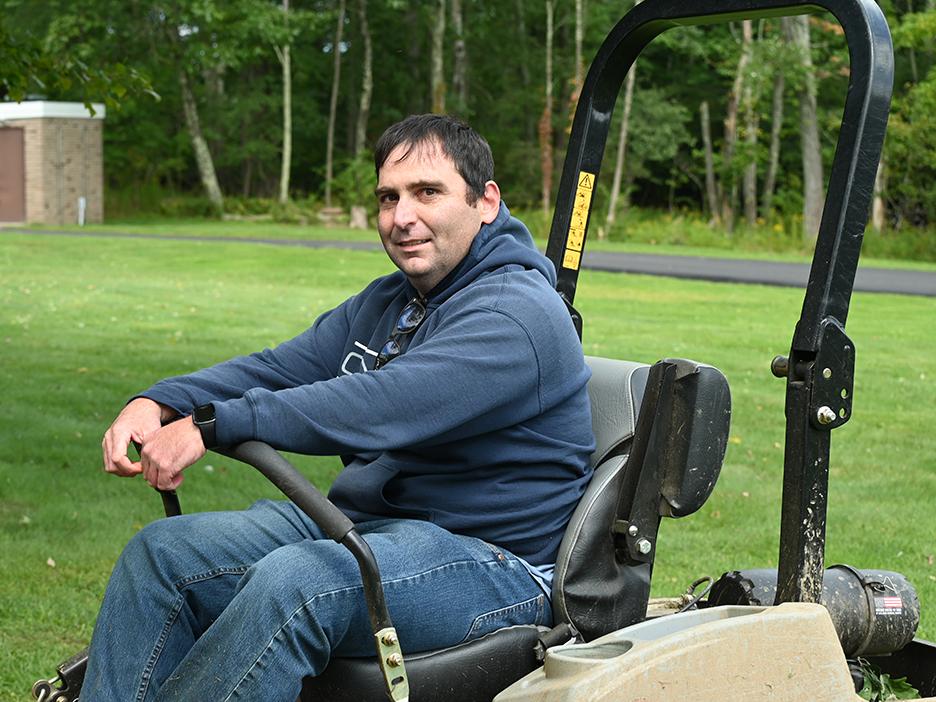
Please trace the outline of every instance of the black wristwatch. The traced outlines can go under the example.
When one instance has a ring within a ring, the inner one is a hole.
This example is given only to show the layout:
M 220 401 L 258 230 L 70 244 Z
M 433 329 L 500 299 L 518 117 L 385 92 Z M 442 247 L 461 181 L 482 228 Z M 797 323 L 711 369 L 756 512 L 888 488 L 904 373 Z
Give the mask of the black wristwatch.
M 216 429 L 216 418 L 214 404 L 208 403 L 195 408 L 192 415 L 192 420 L 195 425 L 200 431 L 205 448 L 211 450 L 217 448 Z

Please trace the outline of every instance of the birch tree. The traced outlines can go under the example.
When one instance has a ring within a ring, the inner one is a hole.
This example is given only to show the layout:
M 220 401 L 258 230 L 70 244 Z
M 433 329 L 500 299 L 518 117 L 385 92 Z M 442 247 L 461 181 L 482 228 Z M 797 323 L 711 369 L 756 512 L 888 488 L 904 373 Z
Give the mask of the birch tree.
M 289 198 L 289 188 L 291 168 L 292 136 L 292 75 L 291 66 L 290 43 L 286 42 L 282 46 L 274 48 L 282 69 L 282 97 L 283 103 L 282 152 L 278 201 L 285 204 Z M 282 0 L 283 20 L 288 32 L 289 18 L 289 0 Z
M 342 40 L 345 15 L 345 0 L 339 0 L 334 41 L 332 45 L 333 61 L 333 71 L 329 110 L 329 115 L 326 145 L 325 207 L 332 207 L 332 189 L 334 158 L 334 136 L 337 111 L 337 105 L 340 83 L 341 55 Z
M 810 245 L 814 244 L 818 234 L 824 201 L 824 191 L 823 168 L 818 126 L 818 114 L 815 75 L 812 62 L 810 37 L 808 20 L 806 15 L 782 19 L 782 23 L 785 39 L 795 50 L 802 69 L 801 82 L 798 91 L 800 114 L 799 126 L 800 130 L 803 178 L 803 239 L 805 244 Z
M 358 0 L 358 11 L 363 50 L 361 89 L 355 132 L 354 149 L 355 158 L 359 158 L 363 155 L 366 145 L 366 132 L 373 89 L 372 44 L 371 34 L 369 28 L 367 13 L 367 0 Z
M 553 171 L 553 142 L 552 127 L 553 105 L 553 46 L 554 24 L 554 0 L 545 0 L 546 20 L 545 49 L 545 70 L 544 105 L 538 127 L 542 179 L 541 184 L 541 203 L 544 214 L 548 213 L 551 195 Z
M 625 80 L 624 102 L 622 108 L 622 116 L 620 124 L 614 171 L 609 199 L 608 211 L 606 217 L 606 224 L 609 230 L 615 221 L 624 167 L 636 76 L 637 61 L 635 60 L 629 70 Z M 598 229 L 599 238 L 605 238 L 606 234 L 604 227 Z M 635 6 L 639 3 L 643 0 L 635 0 Z M 625 206 L 627 203 L 627 199 L 625 194 Z
M 432 112 L 440 115 L 445 112 L 445 97 L 446 88 L 444 76 L 444 42 L 446 18 L 446 5 L 445 0 L 437 0 L 436 7 L 435 20 L 433 24 L 431 42 L 431 85 L 430 83 Z
M 464 34 L 464 27 L 463 8 L 461 0 L 451 0 L 451 9 L 452 27 L 454 35 L 453 50 L 453 61 L 452 88 L 458 111 L 463 113 L 467 110 L 468 102 L 467 67 L 468 63 L 467 50 Z

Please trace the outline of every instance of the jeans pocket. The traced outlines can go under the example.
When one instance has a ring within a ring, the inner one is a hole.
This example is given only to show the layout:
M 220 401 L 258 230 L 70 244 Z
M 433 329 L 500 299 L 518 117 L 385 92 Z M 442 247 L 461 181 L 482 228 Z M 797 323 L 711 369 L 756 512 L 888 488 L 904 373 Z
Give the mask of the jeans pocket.
M 519 625 L 537 625 L 542 624 L 545 606 L 545 596 L 541 594 L 513 605 L 504 607 L 482 614 L 475 619 L 464 639 L 466 641 L 480 637 L 504 627 Z

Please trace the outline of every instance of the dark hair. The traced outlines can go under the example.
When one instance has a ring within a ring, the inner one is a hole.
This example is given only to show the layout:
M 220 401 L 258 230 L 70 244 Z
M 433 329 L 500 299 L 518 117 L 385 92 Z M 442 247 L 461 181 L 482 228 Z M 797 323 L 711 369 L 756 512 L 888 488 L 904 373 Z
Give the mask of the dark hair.
M 410 116 L 387 128 L 378 140 L 374 148 L 375 168 L 377 175 L 393 150 L 402 144 L 408 147 L 401 160 L 407 157 L 413 148 L 432 142 L 437 142 L 446 156 L 452 160 L 457 171 L 467 183 L 469 204 L 473 204 L 484 195 L 486 181 L 492 180 L 494 175 L 494 163 L 490 147 L 484 138 L 462 120 L 446 115 L 425 114 Z

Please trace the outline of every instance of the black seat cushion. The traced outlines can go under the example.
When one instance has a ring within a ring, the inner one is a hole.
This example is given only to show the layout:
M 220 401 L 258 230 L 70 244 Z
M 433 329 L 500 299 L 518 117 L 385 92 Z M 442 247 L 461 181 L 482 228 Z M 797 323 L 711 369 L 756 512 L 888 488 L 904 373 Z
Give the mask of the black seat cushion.
M 541 665 L 536 649 L 540 634 L 546 630 L 533 626 L 513 626 L 496 631 L 483 637 L 446 649 L 422 653 L 408 654 L 404 651 L 406 670 L 410 687 L 410 699 L 414 702 L 488 702 L 503 689 Z M 334 702 L 381 702 L 387 699 L 376 658 L 334 658 L 321 676 L 305 679 L 300 702 L 328 700 Z

